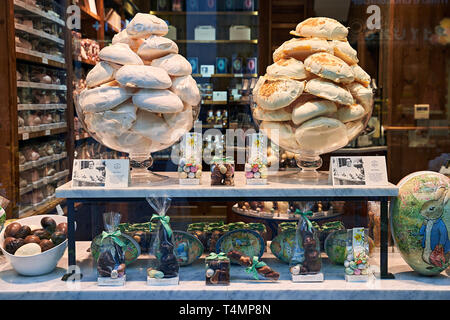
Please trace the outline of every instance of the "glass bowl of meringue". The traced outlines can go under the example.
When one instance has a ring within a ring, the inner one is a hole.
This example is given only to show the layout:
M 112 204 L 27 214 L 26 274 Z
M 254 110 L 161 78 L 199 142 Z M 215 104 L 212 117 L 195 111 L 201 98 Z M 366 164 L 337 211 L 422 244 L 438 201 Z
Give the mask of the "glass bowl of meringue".
M 179 141 L 183 134 L 190 131 L 200 111 L 200 95 L 196 81 L 191 77 L 192 69 L 190 64 L 178 51 L 178 47 L 175 42 L 163 36 L 169 31 L 165 21 L 151 14 L 138 13 L 130 22 L 126 28 L 113 37 L 112 44 L 103 48 L 99 54 L 100 60 L 86 76 L 86 88 L 74 97 L 77 114 L 84 129 L 96 140 L 109 148 L 129 154 L 130 160 L 132 183 L 150 183 L 163 177 L 148 170 L 152 163 L 151 153 L 166 149 Z
M 298 24 L 295 31 L 290 33 L 298 37 L 285 42 L 273 52 L 274 63 L 267 67 L 266 74 L 259 78 L 253 90 L 252 114 L 259 130 L 267 134 L 272 141 L 284 149 L 296 154 L 297 164 L 301 169 L 299 179 L 314 180 L 326 177 L 317 171 L 323 164 L 320 155 L 334 151 L 345 146 L 360 134 L 366 126 L 372 114 L 373 100 L 373 91 L 370 85 L 372 79 L 358 64 L 357 52 L 350 45 L 347 40 L 348 30 L 335 19 L 317 17 L 308 19 Z

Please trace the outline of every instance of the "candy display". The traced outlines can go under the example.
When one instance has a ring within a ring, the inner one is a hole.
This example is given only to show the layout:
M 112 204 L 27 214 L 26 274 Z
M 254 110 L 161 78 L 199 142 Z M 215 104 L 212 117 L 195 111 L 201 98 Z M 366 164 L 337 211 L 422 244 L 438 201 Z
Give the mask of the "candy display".
M 450 265 L 450 243 L 448 230 L 450 230 L 449 192 L 450 188 L 450 179 L 442 174 L 429 171 L 423 171 L 409 174 L 398 183 L 399 193 L 391 208 L 391 230 L 396 245 L 405 261 L 413 270 L 422 275 L 430 276 L 439 274 Z
M 366 281 L 369 273 L 369 253 L 368 230 L 367 228 L 355 228 L 347 230 L 347 256 L 344 262 L 345 272 L 347 281 Z
M 227 255 L 231 261 L 240 265 L 246 267 L 245 271 L 253 276 L 254 279 L 257 280 L 259 279 L 258 274 L 262 275 L 265 278 L 273 281 L 277 281 L 281 275 L 279 273 L 272 269 L 265 263 L 258 260 L 260 259 L 256 256 L 251 257 L 246 255 L 238 251 L 234 250 L 227 253 Z
M 296 30 L 290 33 L 298 37 L 283 43 L 273 54 L 274 64 L 268 67 L 264 76 L 260 77 L 253 91 L 253 96 L 256 104 L 253 108 L 253 117 L 258 122 L 260 130 L 267 134 L 269 138 L 285 150 L 299 154 L 298 165 L 303 169 L 301 175 L 306 178 L 318 178 L 315 170 L 321 166 L 322 162 L 319 155 L 333 151 L 343 147 L 356 137 L 366 125 L 371 115 L 373 94 L 370 85 L 370 77 L 358 64 L 357 53 L 346 40 L 348 29 L 334 19 L 316 17 L 305 20 L 297 25 Z M 333 31 L 324 32 L 324 30 L 340 30 L 339 40 Z
M 275 257 L 284 263 L 289 264 L 293 254 L 293 249 L 295 244 L 296 230 L 296 222 L 294 225 L 290 224 L 282 228 L 283 231 L 278 233 L 276 237 L 272 239 L 270 246 L 270 250 Z
M 104 47 L 99 53 L 100 62 L 89 72 L 86 78 L 88 88 L 75 97 L 75 102 L 78 118 L 90 135 L 99 142 L 114 150 L 130 153 L 132 167 L 136 169 L 132 171 L 132 177 L 142 182 L 147 182 L 154 178 L 148 171 L 150 153 L 168 148 L 178 141 L 184 133 L 193 127 L 194 114 L 198 114 L 197 110 L 200 96 L 196 82 L 191 76 L 191 66 L 185 58 L 178 54 L 178 46 L 171 40 L 163 37 L 168 31 L 166 22 L 151 14 L 138 13 L 122 31 L 113 37 L 112 45 Z
M 298 208 L 295 213 L 299 216 L 299 221 L 297 227 L 294 244 L 293 253 L 290 263 L 290 271 L 293 276 L 312 274 L 320 273 L 321 268 L 320 243 L 316 231 L 308 217 L 312 215 L 312 211 L 300 211 Z
M 264 134 L 258 133 L 254 133 L 250 135 L 249 134 L 248 138 L 247 161 L 245 165 L 245 176 L 247 184 L 266 184 L 268 175 L 267 162 L 267 138 Z
M 203 245 L 198 238 L 186 232 L 180 231 L 173 231 L 173 236 L 175 248 L 174 251 L 175 255 L 180 266 L 186 266 L 191 264 L 195 261 L 200 258 L 204 251 Z
M 252 257 L 255 256 L 261 258 L 264 252 L 265 248 L 265 242 L 258 232 L 246 229 L 237 229 L 226 233 L 217 241 L 216 248 L 216 252 L 223 252 L 227 253 L 236 250 L 244 254 Z
M 145 222 L 147 223 L 136 223 L 132 224 L 128 223 L 122 223 L 118 225 L 118 230 L 123 234 L 125 234 L 133 238 L 139 245 L 142 253 L 148 253 L 150 249 L 151 241 L 153 235 L 154 235 L 156 228 L 156 223 Z M 127 252 L 126 250 L 125 256 L 127 256 Z
M 230 261 L 226 254 L 222 252 L 218 253 L 218 254 L 214 253 L 210 253 L 205 259 L 205 279 L 206 285 L 230 285 Z
M 180 184 L 199 184 L 201 179 L 202 171 L 202 145 L 201 134 L 197 133 L 186 133 L 183 137 L 180 145 L 181 157 L 179 161 L 178 170 Z
M 157 222 L 157 234 L 154 238 L 151 248 L 151 253 L 154 254 L 157 260 L 157 270 L 163 273 L 163 279 L 176 279 L 176 283 L 178 283 L 178 279 L 179 265 L 178 260 L 175 254 L 175 246 L 173 236 L 173 232 L 170 226 L 170 217 L 166 215 L 166 213 L 170 206 L 171 200 L 170 198 L 158 198 L 150 197 L 145 199 L 156 212 L 152 216 L 151 220 Z M 148 284 L 153 285 L 152 278 L 148 279 Z M 167 281 L 172 284 L 171 280 Z
M 97 280 L 98 285 L 115 286 L 124 285 L 126 280 L 126 271 L 125 254 L 123 248 L 125 247 L 125 243 L 120 238 L 121 232 L 117 230 L 121 217 L 120 213 L 110 212 L 103 213 L 104 226 L 106 231 L 103 231 L 101 237 L 98 252 L 98 258 L 96 258 L 98 275 Z
M 213 157 L 211 165 L 211 185 L 213 186 L 217 185 L 234 186 L 234 173 L 235 169 L 234 164 L 234 160 L 228 157 L 224 158 L 218 157 Z

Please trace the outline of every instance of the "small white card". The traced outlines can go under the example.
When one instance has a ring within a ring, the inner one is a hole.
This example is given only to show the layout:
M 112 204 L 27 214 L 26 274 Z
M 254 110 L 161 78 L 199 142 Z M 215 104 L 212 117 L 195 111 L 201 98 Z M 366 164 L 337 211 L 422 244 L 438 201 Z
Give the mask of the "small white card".
M 347 157 L 332 157 L 330 163 L 330 177 L 334 186 L 343 185 L 365 185 L 374 186 L 387 185 L 388 181 L 386 163 L 384 156 L 351 156 Z
M 213 101 L 227 101 L 227 91 L 213 91 Z
M 104 160 L 96 159 L 75 159 L 74 161 L 72 177 L 72 187 L 112 187 L 117 188 L 124 187 L 128 187 L 129 175 L 129 159 L 108 159 Z
M 201 65 L 200 68 L 200 72 L 203 78 L 204 77 L 211 77 L 211 75 L 213 75 L 215 70 L 215 66 L 213 65 Z

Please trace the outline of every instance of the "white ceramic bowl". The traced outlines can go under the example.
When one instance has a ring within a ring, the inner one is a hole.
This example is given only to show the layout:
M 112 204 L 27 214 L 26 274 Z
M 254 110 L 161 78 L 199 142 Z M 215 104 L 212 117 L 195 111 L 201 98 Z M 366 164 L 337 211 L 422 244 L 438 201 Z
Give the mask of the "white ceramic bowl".
M 17 272 L 22 275 L 29 276 L 36 276 L 46 274 L 52 272 L 63 255 L 67 247 L 67 239 L 59 245 L 40 254 L 29 256 L 16 256 L 9 253 L 4 250 L 4 234 L 6 227 L 0 232 L 0 246 L 3 253 L 6 258 Z M 39 215 L 16 220 L 16 221 L 22 225 L 34 226 L 41 226 L 40 222 L 42 218 L 47 217 L 53 218 L 57 224 L 64 222 L 67 222 L 67 217 L 56 215 Z

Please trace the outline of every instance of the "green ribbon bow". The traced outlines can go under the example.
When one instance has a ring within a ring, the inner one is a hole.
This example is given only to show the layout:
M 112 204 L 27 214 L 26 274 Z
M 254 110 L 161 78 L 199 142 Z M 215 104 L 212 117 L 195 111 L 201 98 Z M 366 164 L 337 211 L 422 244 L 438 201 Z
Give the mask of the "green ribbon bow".
M 209 254 L 210 255 L 206 257 L 206 260 L 223 260 L 228 259 L 226 253 L 222 252 L 218 253 L 220 254 L 214 253 L 213 252 Z
M 259 261 L 257 256 L 253 256 L 252 263 L 252 265 L 246 268 L 245 271 L 250 274 L 253 274 L 254 279 L 256 280 L 260 279 L 258 277 L 258 273 L 256 269 L 266 266 L 266 263 Z
M 170 217 L 168 216 L 161 216 L 157 214 L 153 214 L 151 218 L 151 220 L 155 220 L 153 219 L 159 220 L 165 229 L 167 233 L 169 238 L 173 237 L 172 236 L 172 230 L 169 224 L 170 220 Z
M 118 245 L 121 247 L 125 247 L 125 243 L 119 238 L 121 236 L 121 232 L 117 230 L 113 232 L 109 232 L 103 231 L 102 234 L 101 242 L 102 244 L 104 240 L 109 237 Z
M 310 210 L 303 212 L 298 209 L 296 209 L 294 213 L 297 214 L 301 215 L 306 221 L 308 227 L 308 231 L 311 231 L 312 229 L 312 224 L 308 217 L 313 215 L 313 212 Z

